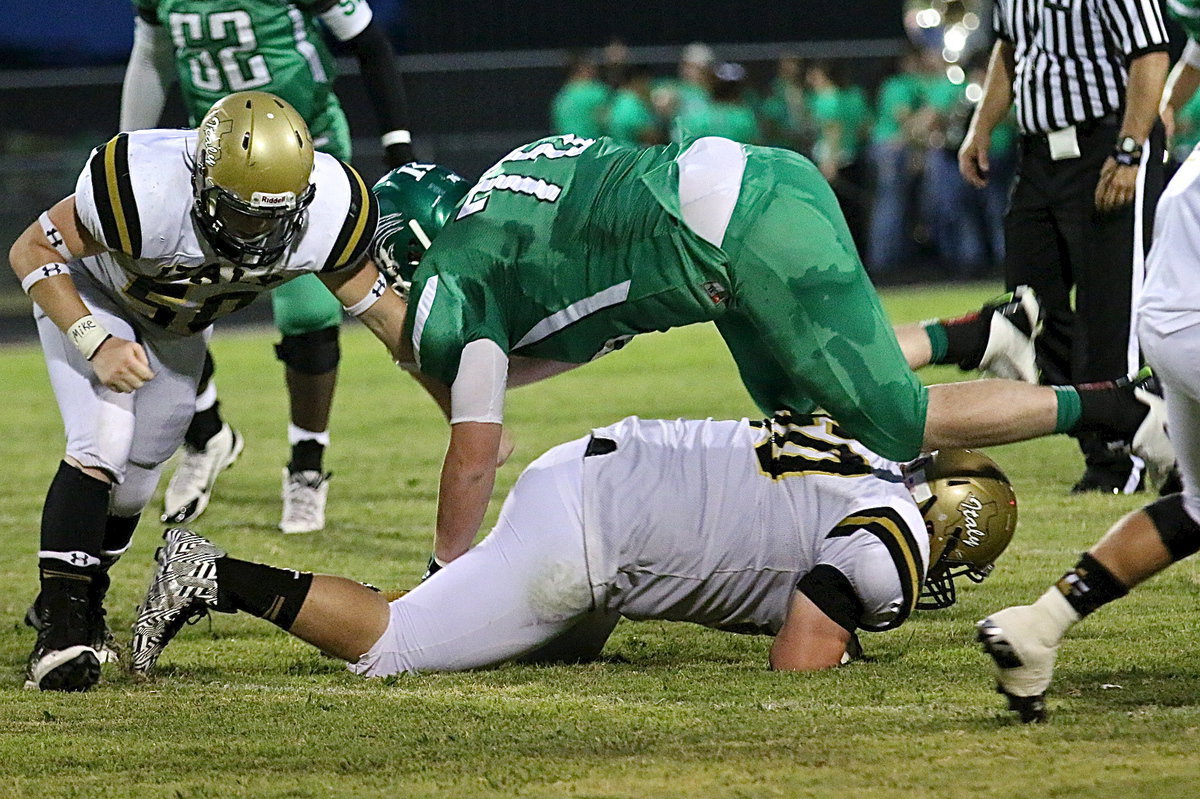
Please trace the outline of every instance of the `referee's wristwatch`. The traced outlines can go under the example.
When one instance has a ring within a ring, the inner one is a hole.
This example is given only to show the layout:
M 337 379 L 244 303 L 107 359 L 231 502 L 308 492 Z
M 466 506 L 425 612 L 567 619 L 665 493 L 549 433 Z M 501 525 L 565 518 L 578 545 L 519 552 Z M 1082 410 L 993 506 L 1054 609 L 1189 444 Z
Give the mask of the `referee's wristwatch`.
M 1125 166 L 1139 166 L 1142 155 L 1142 146 L 1134 137 L 1126 135 L 1120 138 L 1117 142 L 1113 152 L 1113 158 L 1118 165 Z

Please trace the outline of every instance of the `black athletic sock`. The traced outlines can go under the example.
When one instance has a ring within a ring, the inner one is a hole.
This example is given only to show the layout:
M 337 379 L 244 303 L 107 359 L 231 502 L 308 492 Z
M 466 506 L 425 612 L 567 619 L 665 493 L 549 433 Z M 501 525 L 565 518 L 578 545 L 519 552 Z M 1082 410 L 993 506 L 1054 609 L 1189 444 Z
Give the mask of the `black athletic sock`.
M 128 517 L 109 515 L 106 520 L 106 524 L 102 542 L 101 559 L 103 568 L 108 569 L 127 550 L 130 545 L 132 537 L 140 519 L 140 514 Z
M 1131 439 L 1148 413 L 1148 406 L 1137 400 L 1134 394 L 1134 385 L 1122 380 L 1074 385 L 1080 401 L 1080 419 L 1070 433 L 1101 432 Z
M 1127 594 L 1128 590 L 1111 572 L 1088 553 L 1084 553 L 1075 568 L 1064 575 L 1055 586 L 1064 594 L 1068 602 L 1082 618 L 1100 607 Z
M 291 459 L 288 465 L 289 471 L 293 473 L 304 471 L 321 471 L 325 446 L 315 440 L 309 439 L 300 441 L 293 445 L 291 449 Z
M 944 364 L 956 364 L 964 370 L 973 370 L 978 368 L 987 346 L 992 314 L 982 314 L 977 311 L 955 318 L 938 320 L 946 337 L 946 350 L 944 355 L 934 362 Z
M 62 461 L 47 493 L 41 520 L 39 565 L 43 571 L 77 575 L 89 575 L 98 569 L 107 519 L 107 512 L 111 489 L 111 484 L 86 474 L 77 468 Z
M 195 412 L 187 430 L 185 434 L 185 441 L 193 450 L 201 450 L 205 448 L 209 440 L 221 430 L 223 423 L 219 410 L 220 401 L 216 401 L 210 409 Z
M 216 560 L 218 595 L 217 610 L 223 612 L 243 611 L 273 623 L 286 631 L 290 629 L 309 592 L 313 577 L 311 573 L 277 568 L 261 564 L 238 560 L 227 556 Z

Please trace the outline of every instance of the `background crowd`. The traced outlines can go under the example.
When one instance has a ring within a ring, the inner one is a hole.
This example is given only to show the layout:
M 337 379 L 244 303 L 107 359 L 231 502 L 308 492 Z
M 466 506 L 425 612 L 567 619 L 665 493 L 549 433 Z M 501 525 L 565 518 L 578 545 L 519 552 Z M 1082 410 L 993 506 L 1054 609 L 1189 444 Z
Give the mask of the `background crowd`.
M 893 279 L 943 277 L 965 279 L 997 274 L 1003 257 L 1003 213 L 1016 162 L 1016 130 L 1011 120 L 993 135 L 990 185 L 979 191 L 968 185 L 958 171 L 956 155 L 973 108 L 982 91 L 983 65 L 970 69 L 947 65 L 937 50 L 914 48 L 899 58 L 893 71 L 869 91 L 848 77 L 844 62 L 804 61 L 784 53 L 774 65 L 774 73 L 756 81 L 744 64 L 720 61 L 710 47 L 696 42 L 683 48 L 675 76 L 655 77 L 647 68 L 627 63 L 623 46 L 615 42 L 597 56 L 582 51 L 572 54 L 566 81 L 551 104 L 552 132 L 589 136 L 606 135 L 631 143 L 650 145 L 709 135 L 792 149 L 810 157 L 834 187 L 871 275 L 876 278 Z M 1199 104 L 1186 122 L 1180 122 L 1181 140 L 1200 138 Z

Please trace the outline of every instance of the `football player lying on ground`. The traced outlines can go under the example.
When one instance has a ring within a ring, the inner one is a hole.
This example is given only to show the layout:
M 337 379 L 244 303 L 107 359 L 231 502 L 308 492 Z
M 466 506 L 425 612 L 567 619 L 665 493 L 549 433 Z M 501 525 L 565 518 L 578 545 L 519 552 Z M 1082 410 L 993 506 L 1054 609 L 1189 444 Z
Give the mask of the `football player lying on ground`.
M 636 334 L 713 320 L 738 365 L 742 381 L 762 414 L 785 408 L 803 414 L 820 407 L 877 453 L 900 462 L 935 449 L 994 445 L 1060 432 L 1103 430 L 1120 434 L 1162 472 L 1174 460 L 1162 428 L 1159 400 L 1137 386 L 1047 387 L 1008 381 L 974 381 L 924 387 L 910 368 L 932 362 L 990 369 L 1011 377 L 1035 380 L 1032 339 L 1038 319 L 1035 299 L 1027 292 L 956 324 L 909 325 L 893 332 L 859 258 L 832 191 L 812 163 L 795 153 L 709 137 L 684 145 L 636 148 L 566 134 L 516 148 L 471 186 L 442 166 L 411 164 L 395 169 L 375 186 L 382 217 L 372 250 L 376 265 L 409 289 L 409 309 L 399 341 L 398 362 L 424 374 L 452 424 L 442 475 L 432 570 L 466 552 L 477 532 L 493 487 L 506 389 L 569 369 L 620 347 Z
M 313 149 L 307 126 L 291 107 L 266 92 L 243 92 L 218 101 L 197 130 L 151 130 L 119 135 L 94 150 L 71 195 L 53 206 L 24 231 L 9 251 L 12 268 L 34 302 L 38 330 L 67 437 L 66 453 L 45 499 L 38 556 L 41 590 L 27 621 L 39 631 L 28 665 L 28 686 L 41 689 L 84 690 L 97 681 L 107 639 L 103 602 L 109 582 L 108 570 L 128 547 L 140 513 L 154 491 L 162 464 L 180 445 L 194 410 L 196 389 L 205 361 L 205 341 L 211 322 L 249 304 L 258 295 L 295 278 L 315 273 L 353 313 L 370 315 L 376 299 L 390 293 L 365 256 L 377 219 L 377 203 L 364 182 L 350 166 Z
M 255 614 L 348 663 L 351 670 L 367 676 L 471 669 L 510 661 L 581 661 L 596 658 L 619 617 L 687 621 L 721 629 L 775 635 L 769 662 L 775 669 L 812 670 L 836 666 L 856 650 L 855 630 L 883 631 L 900 625 L 925 597 L 933 607 L 954 602 L 953 576 L 964 573 L 981 580 L 1014 533 L 1017 501 L 1005 476 L 986 456 L 970 451 L 944 451 L 901 465 L 874 454 L 827 418 L 782 414 L 765 421 L 624 420 L 544 453 L 519 476 L 490 535 L 460 558 L 391 604 L 374 589 L 349 579 L 294 571 L 235 559 L 196 533 L 176 527 L 166 531 L 154 577 L 134 625 L 132 668 L 146 673 L 186 622 L 211 610 Z
M 1058 648 L 1068 629 L 1098 608 L 1127 594 L 1129 590 L 1200 549 L 1200 370 L 1200 293 L 1196 265 L 1200 260 L 1200 242 L 1195 231 L 1200 204 L 1200 161 L 1193 154 L 1172 179 L 1158 203 L 1153 244 L 1147 258 L 1147 277 L 1137 312 L 1139 340 L 1163 387 L 1168 423 L 1177 452 L 1182 492 L 1166 496 L 1121 519 L 1032 605 L 1008 607 L 978 622 L 978 638 L 992 658 L 999 690 L 1009 698 L 1009 709 L 1017 712 L 1023 722 L 1044 721 L 1046 713 L 1044 695 L 1051 682 Z M 1200 82 L 1200 3 L 1193 0 L 1172 5 L 1172 12 L 1190 34 L 1172 91 L 1165 100 L 1169 118 L 1192 97 Z

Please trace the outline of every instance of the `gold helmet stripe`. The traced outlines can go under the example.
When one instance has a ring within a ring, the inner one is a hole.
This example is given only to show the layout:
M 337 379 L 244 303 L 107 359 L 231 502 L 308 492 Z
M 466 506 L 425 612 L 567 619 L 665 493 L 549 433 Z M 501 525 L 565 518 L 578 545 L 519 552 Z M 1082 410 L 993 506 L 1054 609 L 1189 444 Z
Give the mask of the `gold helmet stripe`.
M 142 243 L 140 222 L 130 174 L 128 158 L 128 134 L 122 133 L 96 149 L 89 166 L 94 199 L 100 219 L 104 242 L 107 246 L 136 258 L 140 257 Z
M 351 198 L 347 215 L 329 256 L 321 271 L 329 273 L 357 264 L 367 251 L 375 232 L 379 214 L 378 201 L 355 169 L 344 162 L 339 161 L 350 185 Z
M 879 538 L 887 548 L 896 566 L 902 589 L 903 605 L 897 618 L 885 625 L 877 627 L 863 627 L 875 631 L 894 628 L 904 622 L 915 607 L 924 578 L 924 569 L 917 541 L 908 525 L 898 512 L 889 507 L 878 507 L 861 511 L 845 518 L 831 530 L 828 537 L 849 537 L 861 529 Z

